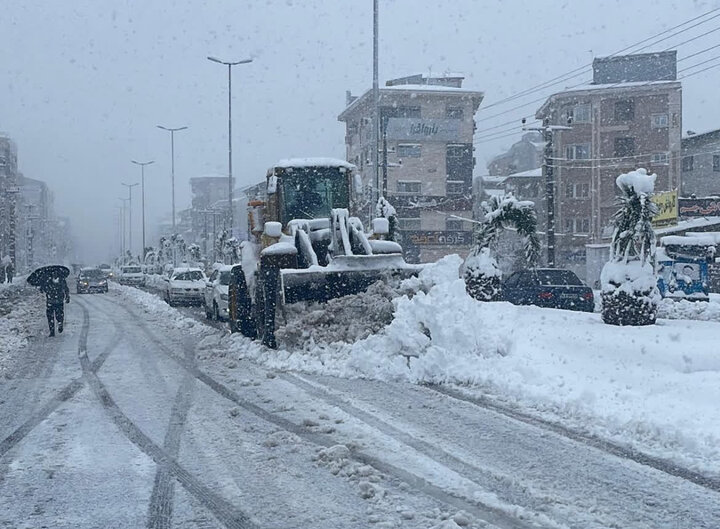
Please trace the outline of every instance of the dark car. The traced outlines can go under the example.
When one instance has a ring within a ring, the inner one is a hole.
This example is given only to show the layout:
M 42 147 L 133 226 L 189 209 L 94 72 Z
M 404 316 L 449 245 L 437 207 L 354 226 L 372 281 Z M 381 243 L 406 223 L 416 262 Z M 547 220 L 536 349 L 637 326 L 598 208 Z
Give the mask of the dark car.
M 80 270 L 77 279 L 77 293 L 104 292 L 108 291 L 107 275 L 104 271 L 98 268 L 84 268 Z
M 594 300 L 593 291 L 580 280 L 573 271 L 562 269 L 545 269 L 539 268 L 518 271 L 509 276 L 503 284 L 503 299 L 517 305 L 530 305 L 590 312 L 594 312 Z

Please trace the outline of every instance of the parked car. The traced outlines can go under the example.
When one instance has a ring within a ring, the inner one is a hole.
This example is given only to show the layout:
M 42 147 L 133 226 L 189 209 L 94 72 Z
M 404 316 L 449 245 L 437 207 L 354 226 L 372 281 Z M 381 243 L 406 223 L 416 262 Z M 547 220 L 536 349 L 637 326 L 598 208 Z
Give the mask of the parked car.
M 185 304 L 195 304 L 200 305 L 204 304 L 204 292 L 206 284 L 206 277 L 202 270 L 198 268 L 182 267 L 184 268 L 176 268 L 165 278 L 166 284 L 165 295 L 165 299 L 168 304 L 172 305 L 180 303 Z
M 594 312 L 594 300 L 593 291 L 580 280 L 575 273 L 569 270 L 561 269 L 536 268 L 523 270 L 513 273 L 504 281 L 502 290 L 503 299 L 517 305 L 535 305 L 539 306 L 590 312 Z
M 113 277 L 113 271 L 110 265 L 108 264 L 101 264 L 96 267 L 103 271 L 108 279 L 114 278 Z
M 206 284 L 204 298 L 205 313 L 208 319 L 225 320 L 228 318 L 228 289 L 232 266 L 224 265 L 215 269 L 210 276 Z
M 118 277 L 118 282 L 121 284 L 135 286 L 145 286 L 146 279 L 141 267 L 138 265 L 127 265 L 121 267 Z
M 107 276 L 105 272 L 98 268 L 82 268 L 77 277 L 77 282 L 76 286 L 78 294 L 96 292 L 108 292 Z

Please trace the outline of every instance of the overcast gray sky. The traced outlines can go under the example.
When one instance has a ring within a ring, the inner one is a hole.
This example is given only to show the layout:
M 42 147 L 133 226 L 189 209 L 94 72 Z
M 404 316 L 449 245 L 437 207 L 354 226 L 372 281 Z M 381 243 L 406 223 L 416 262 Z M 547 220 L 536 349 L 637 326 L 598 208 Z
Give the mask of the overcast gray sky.
M 25 0 L 4 3 L 0 26 L 0 130 L 15 138 L 19 148 L 19 166 L 26 176 L 45 180 L 55 193 L 57 214 L 70 216 L 86 261 L 108 258 L 115 231 L 113 217 L 126 191 L 119 183 L 140 181 L 139 168 L 130 163 L 131 158 L 157 160 L 146 172 L 147 218 L 151 224 L 170 211 L 170 135 L 155 128 L 155 124 L 190 127 L 176 135 L 176 173 L 178 210 L 190 204 L 189 177 L 227 173 L 227 69 L 206 60 L 207 54 L 229 59 L 254 58 L 254 63 L 236 67 L 233 74 L 234 173 L 241 185 L 263 180 L 266 168 L 281 157 L 322 155 L 344 157 L 344 128 L 336 119 L 344 106 L 346 89 L 359 93 L 369 88 L 372 81 L 372 0 L 259 1 L 237 0 L 73 0 L 68 2 Z M 592 62 L 592 56 L 605 56 L 719 6 L 720 1 L 662 0 L 539 1 L 513 0 L 380 0 L 381 11 L 380 80 L 420 72 L 460 71 L 466 74 L 466 87 L 484 91 L 487 97 L 476 117 L 479 130 L 532 114 L 540 102 L 516 109 L 512 108 L 564 88 L 561 83 L 526 98 L 483 111 L 483 106 Z M 684 129 L 720 128 L 720 111 L 716 96 L 720 75 L 719 67 L 683 80 Z M 477 144 L 478 174 L 484 174 L 484 161 L 511 144 L 516 137 L 504 137 Z M 720 43 L 720 30 L 678 47 L 678 59 Z M 720 26 L 719 18 L 644 51 L 659 51 Z M 679 69 L 720 55 L 719 48 L 680 63 Z M 139 199 L 134 212 L 135 241 L 140 242 Z M 566 82 L 571 86 L 591 77 L 587 74 Z

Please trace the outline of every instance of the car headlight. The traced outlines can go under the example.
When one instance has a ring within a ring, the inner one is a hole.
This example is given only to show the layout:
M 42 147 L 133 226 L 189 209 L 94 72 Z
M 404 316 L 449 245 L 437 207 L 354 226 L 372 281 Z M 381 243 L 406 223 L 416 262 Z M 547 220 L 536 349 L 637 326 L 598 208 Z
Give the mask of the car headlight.
M 228 301 L 229 299 L 229 298 L 228 294 L 224 294 L 224 293 L 220 295 L 220 299 L 224 301 Z

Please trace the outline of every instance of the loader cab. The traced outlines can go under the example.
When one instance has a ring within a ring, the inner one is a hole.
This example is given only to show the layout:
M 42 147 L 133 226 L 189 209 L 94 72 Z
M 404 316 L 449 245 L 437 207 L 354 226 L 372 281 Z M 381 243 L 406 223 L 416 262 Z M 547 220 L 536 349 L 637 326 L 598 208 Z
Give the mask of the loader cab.
M 332 209 L 341 208 L 349 209 L 351 205 L 351 192 L 354 179 L 354 166 L 341 160 L 317 161 L 300 159 L 283 161 L 268 171 L 268 220 L 280 221 L 285 227 L 289 221 L 296 219 L 306 219 L 329 218 Z

